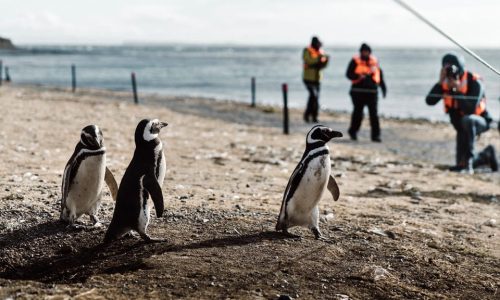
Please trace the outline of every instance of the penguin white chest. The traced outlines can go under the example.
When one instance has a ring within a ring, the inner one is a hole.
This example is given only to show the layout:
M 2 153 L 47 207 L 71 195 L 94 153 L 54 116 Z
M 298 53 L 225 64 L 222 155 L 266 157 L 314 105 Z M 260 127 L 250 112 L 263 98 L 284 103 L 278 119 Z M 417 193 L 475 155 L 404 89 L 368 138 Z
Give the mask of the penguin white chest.
M 159 163 L 158 170 L 159 168 L 158 176 L 157 180 L 160 186 L 160 188 L 163 184 L 166 172 L 166 162 L 163 150 L 162 144 L 160 141 L 160 143 L 155 149 L 155 159 L 156 163 Z
M 138 221 L 138 227 L 141 231 L 145 232 L 150 220 L 150 206 L 147 200 L 143 196 L 144 186 L 143 179 L 144 181 L 144 177 L 143 175 L 140 179 L 140 209 Z
M 70 187 L 66 201 L 66 206 L 78 216 L 85 213 L 89 213 L 100 199 L 100 195 L 104 184 L 104 180 L 106 165 L 106 154 L 90 156 L 82 161 L 73 180 L 70 184 Z
M 310 221 L 313 210 L 321 199 L 328 182 L 331 171 L 331 164 L 329 154 L 326 154 L 313 159 L 309 163 L 297 188 L 294 194 L 290 200 L 287 207 L 288 213 L 291 219 L 291 223 L 298 225 L 308 225 Z

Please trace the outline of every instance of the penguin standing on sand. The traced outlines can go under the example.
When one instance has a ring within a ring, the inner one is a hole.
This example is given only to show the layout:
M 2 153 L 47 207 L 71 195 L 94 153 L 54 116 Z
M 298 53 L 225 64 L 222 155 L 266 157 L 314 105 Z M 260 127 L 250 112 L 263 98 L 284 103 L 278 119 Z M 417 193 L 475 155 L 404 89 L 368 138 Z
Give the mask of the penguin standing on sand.
M 103 136 L 98 126 L 94 125 L 89 125 L 82 129 L 79 143 L 76 146 L 73 154 L 67 163 L 63 174 L 62 187 L 61 212 L 60 219 L 74 225 L 74 222 L 83 214 L 88 214 L 95 226 L 99 225 L 97 214 L 100 204 L 103 186 L 105 180 L 110 190 L 113 198 L 115 201 L 118 187 L 113 175 L 106 166 L 106 149 L 103 145 Z
M 340 194 L 338 186 L 334 178 L 331 174 L 331 167 L 329 147 L 325 144 L 335 137 L 342 137 L 342 133 L 333 130 L 323 125 L 316 125 L 308 132 L 306 140 L 306 148 L 301 160 L 295 169 L 290 178 L 284 194 L 280 211 L 276 227 L 276 231 L 282 231 L 287 234 L 290 227 L 297 226 L 301 226 L 308 227 L 313 233 L 317 239 L 323 239 L 322 235 L 318 227 L 319 215 L 318 203 L 322 197 L 323 193 L 326 187 L 332 194 L 334 200 L 338 200 Z
M 156 119 L 151 120 L 145 119 L 138 124 L 135 133 L 135 140 L 136 148 L 132 160 L 127 168 L 119 187 L 116 204 L 112 220 L 106 233 L 104 241 L 106 243 L 119 238 L 132 230 L 137 231 L 144 240 L 148 242 L 158 241 L 152 239 L 146 232 L 150 216 L 150 207 L 148 203 L 149 195 L 152 199 L 156 210 L 157 217 L 162 217 L 164 206 L 161 186 L 165 177 L 166 165 L 162 143 L 158 136 L 160 129 L 169 125 Z

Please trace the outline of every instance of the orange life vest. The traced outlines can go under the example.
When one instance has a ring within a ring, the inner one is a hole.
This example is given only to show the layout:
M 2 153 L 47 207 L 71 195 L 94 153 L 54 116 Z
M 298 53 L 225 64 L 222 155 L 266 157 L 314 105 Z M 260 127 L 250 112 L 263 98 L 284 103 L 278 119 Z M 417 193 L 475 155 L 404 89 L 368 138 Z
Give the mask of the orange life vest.
M 354 73 L 360 75 L 370 75 L 372 79 L 376 84 L 380 84 L 381 80 L 380 74 L 380 70 L 376 56 L 370 55 L 368 61 L 364 60 L 358 55 L 357 55 L 352 58 L 356 64 L 355 68 Z M 354 84 L 358 83 L 362 81 L 362 79 L 355 79 L 351 81 Z
M 448 113 L 450 109 L 458 109 L 458 102 L 449 94 L 450 90 L 448 79 L 446 78 L 441 85 L 444 95 L 443 94 L 444 103 L 444 107 L 445 113 Z M 464 73 L 460 79 L 460 84 L 457 89 L 457 91 L 466 96 L 468 89 L 468 71 L 464 71 Z M 481 115 L 486 109 L 486 99 L 483 97 L 480 101 L 475 110 L 474 115 Z M 479 80 L 480 76 L 474 73 L 472 75 L 473 80 Z
M 322 55 L 325 55 L 325 53 L 323 49 L 316 50 L 316 49 L 310 46 L 308 48 L 307 46 L 307 51 L 308 51 L 311 58 L 315 59 Z M 310 66 L 304 63 L 304 69 L 310 68 L 308 67 Z

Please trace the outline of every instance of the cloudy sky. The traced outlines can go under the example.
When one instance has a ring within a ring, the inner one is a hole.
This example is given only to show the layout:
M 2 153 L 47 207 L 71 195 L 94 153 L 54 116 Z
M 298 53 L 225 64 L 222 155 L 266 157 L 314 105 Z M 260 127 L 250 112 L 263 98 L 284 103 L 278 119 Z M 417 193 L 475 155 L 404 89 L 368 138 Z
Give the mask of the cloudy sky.
M 300 45 L 309 40 L 312 34 L 318 34 L 327 45 L 357 45 L 362 40 L 377 46 L 451 46 L 449 42 L 391 0 L 154 0 L 0 0 L 2 15 L 0 19 L 0 36 L 10 37 L 16 44 L 111 44 L 134 43 L 214 43 L 276 45 Z M 500 27 L 498 20 L 500 9 L 500 0 L 405 0 L 412 6 L 458 40 L 471 47 L 500 47 Z

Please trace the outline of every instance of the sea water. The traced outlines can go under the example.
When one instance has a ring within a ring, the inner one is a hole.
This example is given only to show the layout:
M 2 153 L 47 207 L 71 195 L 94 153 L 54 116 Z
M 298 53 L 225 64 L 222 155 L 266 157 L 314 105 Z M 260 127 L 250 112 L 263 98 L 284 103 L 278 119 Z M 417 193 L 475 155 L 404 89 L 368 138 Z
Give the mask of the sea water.
M 172 45 L 150 46 L 131 45 L 115 46 L 32 46 L 20 46 L 19 51 L 0 51 L 0 58 L 10 71 L 10 75 L 14 83 L 67 87 L 71 85 L 71 65 L 76 64 L 78 86 L 116 90 L 131 90 L 130 73 L 136 73 L 139 92 L 181 96 L 196 96 L 250 102 L 251 95 L 250 88 L 251 77 L 256 77 L 257 89 L 256 97 L 259 104 L 282 105 L 281 83 L 287 83 L 289 87 L 289 106 L 301 108 L 305 106 L 307 95 L 301 79 L 302 65 L 302 47 L 194 45 Z M 500 77 L 460 50 L 441 49 L 375 48 L 372 53 L 379 58 L 389 93 L 384 100 L 380 94 L 379 113 L 386 116 L 409 118 L 424 118 L 434 120 L 446 120 L 441 103 L 431 107 L 425 104 L 425 95 L 438 80 L 442 56 L 452 50 L 466 57 L 466 69 L 479 73 L 484 78 L 489 111 L 497 121 L 499 116 Z M 354 47 L 332 47 L 324 49 L 330 57 L 330 62 L 324 73 L 320 95 L 320 104 L 323 109 L 350 111 L 352 107 L 349 91 L 350 83 L 344 75 L 350 60 L 357 51 Z M 500 49 L 477 49 L 477 53 L 494 66 L 500 68 Z

